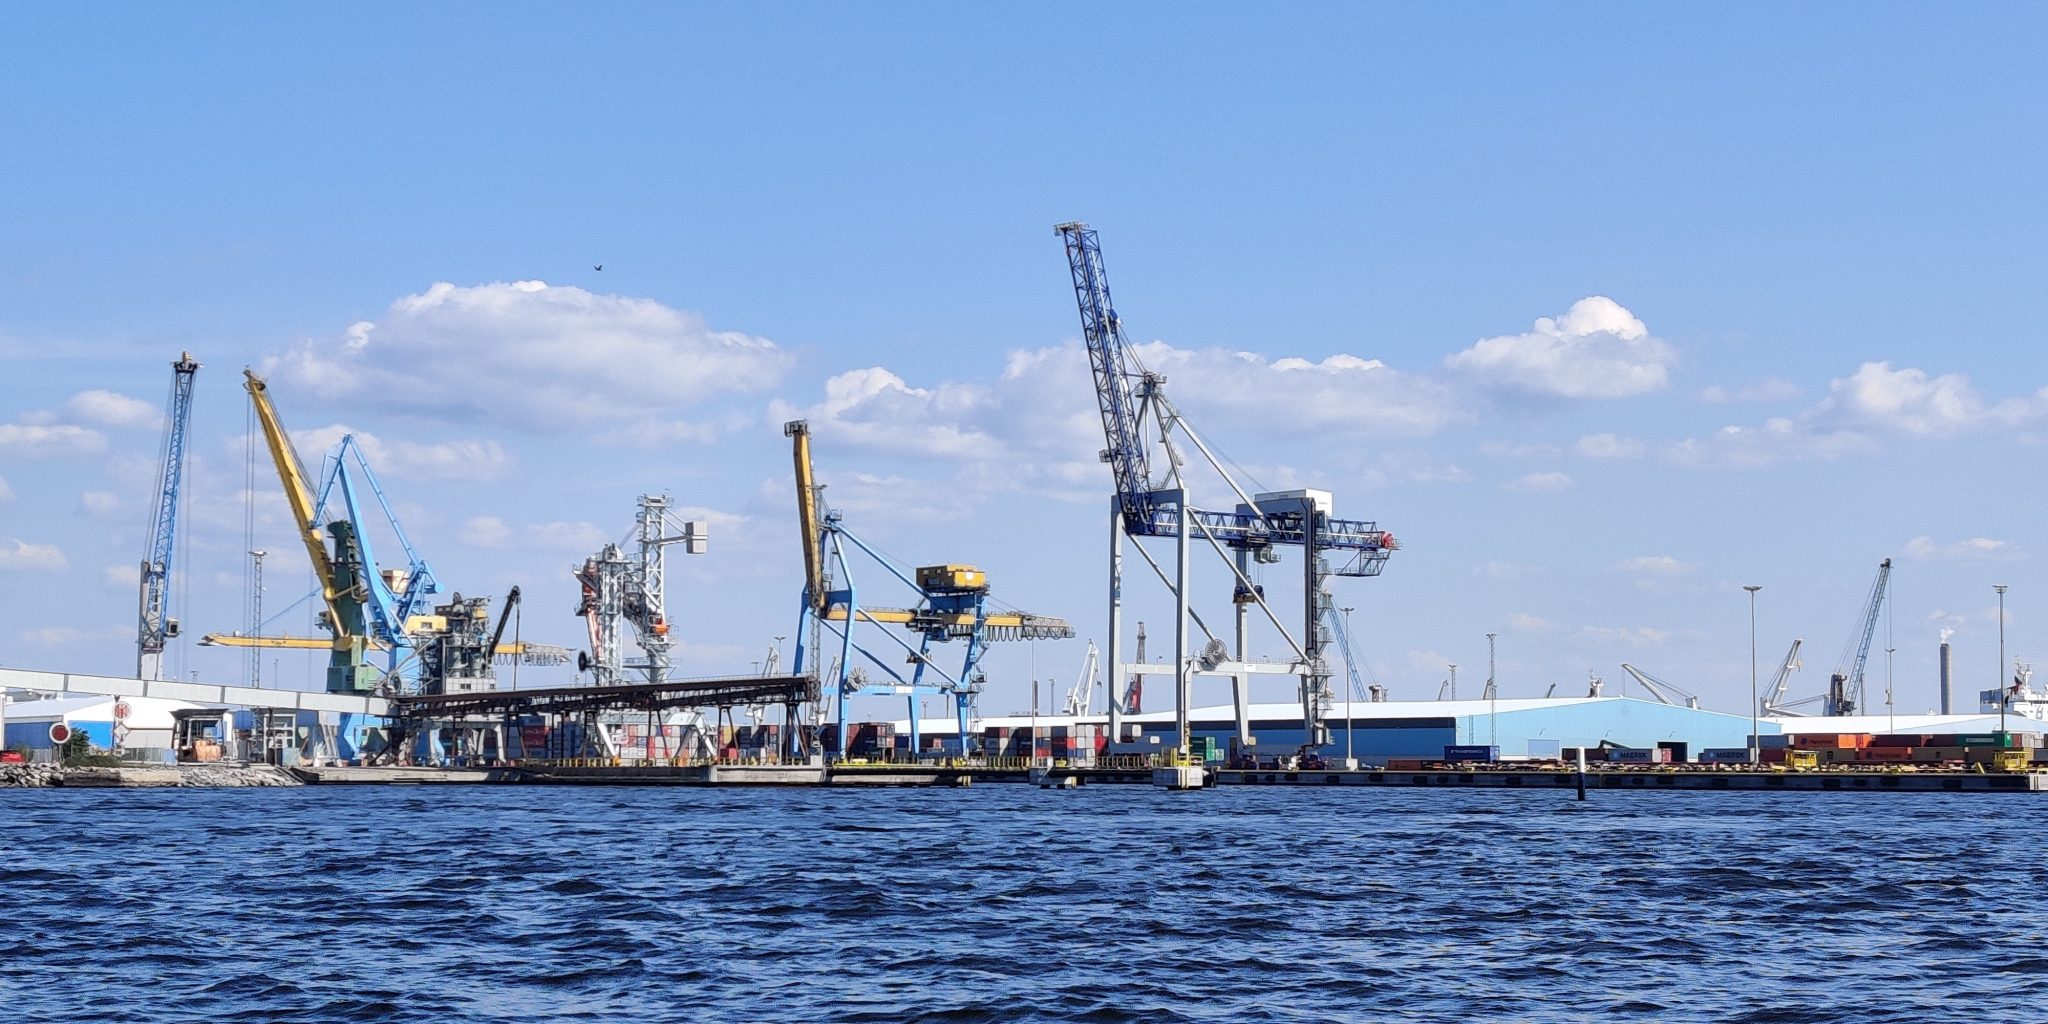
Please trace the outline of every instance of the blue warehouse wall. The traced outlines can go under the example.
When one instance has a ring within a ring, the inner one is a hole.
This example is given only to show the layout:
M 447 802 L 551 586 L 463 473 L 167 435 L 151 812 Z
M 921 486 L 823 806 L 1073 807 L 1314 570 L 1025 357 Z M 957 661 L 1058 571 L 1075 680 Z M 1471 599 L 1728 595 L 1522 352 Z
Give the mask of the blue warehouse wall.
M 1746 746 L 1750 721 L 1745 717 L 1631 699 L 1621 698 L 1499 713 L 1495 715 L 1470 715 L 1459 718 L 1457 743 L 1498 744 L 1504 756 L 1527 755 L 1530 739 L 1554 740 L 1564 747 L 1595 747 L 1603 743 L 1636 748 L 1650 748 L 1661 742 L 1684 742 L 1693 756 L 1704 748 L 1740 748 Z

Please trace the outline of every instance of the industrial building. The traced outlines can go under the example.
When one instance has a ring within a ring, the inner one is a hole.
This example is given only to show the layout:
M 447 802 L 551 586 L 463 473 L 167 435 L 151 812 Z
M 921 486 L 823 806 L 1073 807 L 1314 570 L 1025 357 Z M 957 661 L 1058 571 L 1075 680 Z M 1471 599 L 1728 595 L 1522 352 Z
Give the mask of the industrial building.
M 116 704 L 126 704 L 127 715 L 119 724 L 124 728 L 120 737 L 120 748 L 139 756 L 161 755 L 167 761 L 172 741 L 173 711 L 200 707 L 192 702 L 162 698 L 136 697 L 88 696 L 11 701 L 0 705 L 0 743 L 5 749 L 29 751 L 35 760 L 50 760 L 55 746 L 50 737 L 51 726 L 60 723 L 74 731 L 85 735 L 94 748 L 111 751 L 116 745 Z
M 1326 719 L 1331 742 L 1323 751 L 1331 757 L 1352 756 L 1369 765 L 1391 758 L 1438 758 L 1448 745 L 1496 746 L 1503 757 L 1553 757 L 1570 747 L 1652 749 L 1661 744 L 1681 744 L 1682 751 L 1746 747 L 1751 722 L 1744 716 L 1617 696 L 1483 700 L 1359 702 L 1332 706 Z M 1251 704 L 1250 723 L 1255 755 L 1290 756 L 1305 744 L 1299 704 Z M 1235 707 L 1224 705 L 1193 709 L 1188 718 L 1194 738 L 1211 738 L 1216 749 L 1227 750 L 1237 731 Z M 1107 715 L 986 716 L 977 722 L 986 731 L 1107 725 Z M 1121 715 L 1125 735 L 1147 744 L 1156 737 L 1161 750 L 1173 747 L 1177 725 L 1173 711 Z M 921 719 L 918 728 L 926 743 L 957 750 L 957 729 L 951 719 Z M 896 736 L 908 736 L 908 722 L 891 725 Z M 1758 727 L 1767 736 L 1779 730 L 1767 720 Z

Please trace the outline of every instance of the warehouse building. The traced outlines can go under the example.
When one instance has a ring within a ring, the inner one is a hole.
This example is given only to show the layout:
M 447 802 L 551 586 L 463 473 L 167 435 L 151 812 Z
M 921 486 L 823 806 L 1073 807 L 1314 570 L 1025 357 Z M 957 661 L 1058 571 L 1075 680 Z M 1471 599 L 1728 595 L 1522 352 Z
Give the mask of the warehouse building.
M 71 730 L 84 734 L 94 749 L 113 750 L 116 743 L 116 704 L 127 704 L 127 716 L 121 723 L 120 745 L 124 751 L 140 757 L 170 759 L 174 710 L 200 707 L 189 701 L 143 697 L 82 696 L 11 701 L 0 706 L 0 746 L 12 750 L 27 750 L 34 760 L 49 760 L 55 755 L 50 726 L 61 723 Z
M 1332 757 L 1353 756 L 1370 765 L 1391 758 L 1438 758 L 1448 745 L 1496 746 L 1503 757 L 1553 757 L 1570 747 L 1651 749 L 1665 743 L 1690 756 L 1705 748 L 1745 748 L 1751 725 L 1749 717 L 1617 696 L 1586 696 L 1490 700 L 1361 702 L 1335 705 L 1326 717 L 1332 740 L 1323 752 Z M 1252 704 L 1249 717 L 1257 755 L 1292 755 L 1304 740 L 1298 704 Z M 1227 750 L 1236 733 L 1234 708 L 1226 705 L 1196 708 L 1190 715 L 1192 735 L 1211 738 L 1217 748 Z M 977 728 L 1005 730 L 1083 725 L 1107 725 L 1106 714 L 1078 716 L 997 716 L 978 719 Z M 1173 711 L 1122 716 L 1127 734 L 1136 730 L 1142 742 L 1171 747 L 1176 727 Z M 958 749 L 953 720 L 933 718 L 918 721 L 923 745 Z M 908 736 L 908 721 L 890 723 L 897 738 Z M 1767 720 L 1758 726 L 1765 736 L 1779 731 Z

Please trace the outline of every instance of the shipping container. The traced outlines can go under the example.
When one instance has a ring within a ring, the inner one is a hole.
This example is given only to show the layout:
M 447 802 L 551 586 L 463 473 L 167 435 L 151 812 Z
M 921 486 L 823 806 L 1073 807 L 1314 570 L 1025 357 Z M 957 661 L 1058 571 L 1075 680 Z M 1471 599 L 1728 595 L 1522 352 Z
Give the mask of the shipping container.
M 1932 742 L 1932 737 L 1927 735 L 1916 735 L 1896 734 L 1894 735 L 1877 735 L 1872 737 L 1869 746 L 1875 748 L 1879 747 L 1894 748 L 1910 748 L 1928 745 Z
M 1760 749 L 1785 749 L 1790 747 L 1793 737 L 1785 734 L 1772 734 L 1756 737 Z
M 1416 758 L 1389 758 L 1386 763 L 1386 769 L 1390 771 L 1418 771 L 1426 769 L 1427 763 L 1424 759 Z
M 1697 763 L 1708 764 L 1747 764 L 1750 760 L 1750 751 L 1745 748 L 1707 748 L 1700 751 Z
M 1443 760 L 1451 763 L 1470 762 L 1482 762 L 1491 763 L 1499 760 L 1499 746 L 1483 745 L 1448 745 L 1444 747 Z

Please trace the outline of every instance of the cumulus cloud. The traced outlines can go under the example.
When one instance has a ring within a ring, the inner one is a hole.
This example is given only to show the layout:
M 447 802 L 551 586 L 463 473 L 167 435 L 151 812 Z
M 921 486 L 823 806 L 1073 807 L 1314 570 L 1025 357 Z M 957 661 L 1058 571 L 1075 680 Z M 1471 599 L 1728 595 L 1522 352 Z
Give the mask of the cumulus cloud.
M 68 561 L 56 546 L 47 544 L 34 544 L 19 540 L 0 540 L 0 570 L 60 571 L 68 567 Z
M 1581 457 L 1601 459 L 1631 459 L 1640 457 L 1645 451 L 1645 445 L 1640 441 L 1610 433 L 1597 433 L 1583 436 L 1575 443 L 1574 450 Z
M 2040 418 L 2048 409 L 2048 388 L 2027 398 L 1990 402 L 1978 395 L 1965 374 L 1952 373 L 1933 376 L 1917 368 L 1893 368 L 1888 362 L 1864 362 L 1854 374 L 1831 382 L 1829 396 L 1820 405 L 1819 414 L 1845 423 L 1922 437 L 1945 437 L 1980 426 L 2015 426 Z
M 991 390 L 973 385 L 943 383 L 929 387 L 913 387 L 896 374 L 879 366 L 842 372 L 826 380 L 824 401 L 803 409 L 778 401 L 771 404 L 771 414 L 780 420 L 809 419 L 815 433 L 836 443 L 898 454 L 952 458 L 994 455 L 999 443 L 978 426 L 998 405 Z
M 1702 468 L 1756 468 L 1789 461 L 1829 461 L 1850 456 L 1876 453 L 1882 447 L 1866 434 L 1854 430 L 1829 429 L 1814 424 L 1810 418 L 1798 419 L 1781 417 L 1768 420 L 1760 426 L 1727 426 L 1706 437 L 1681 440 L 1665 447 L 1664 458 L 1680 466 Z
M 1552 471 L 1531 473 L 1502 485 L 1503 490 L 1518 493 L 1549 493 L 1569 489 L 1574 483 L 1573 479 L 1565 473 Z
M 377 474 L 408 479 L 490 481 L 509 477 L 514 465 L 512 456 L 499 441 L 479 439 L 453 439 L 434 442 L 386 441 L 374 435 L 354 429 L 343 423 L 292 432 L 293 445 L 309 463 L 308 470 L 315 473 L 314 452 L 326 452 L 352 433 L 367 462 Z
M 597 294 L 575 287 L 525 281 L 467 286 L 441 283 L 395 302 L 379 320 L 355 323 L 337 338 L 307 342 L 264 363 L 277 381 L 321 395 L 462 421 L 482 421 L 538 429 L 672 416 L 677 408 L 731 393 L 757 392 L 777 384 L 791 356 L 767 339 L 709 328 L 701 316 L 646 299 Z
M 75 418 L 109 427 L 137 427 L 155 425 L 161 422 L 163 415 L 161 411 L 149 403 L 110 391 L 95 389 L 76 394 L 66 402 L 65 408 Z
M 1938 543 L 1931 537 L 1922 535 L 1912 538 L 1905 546 L 1905 553 L 1911 558 L 1936 560 L 1971 560 L 1982 559 L 2009 552 L 2009 545 L 2006 541 L 1983 537 L 1973 537 L 1949 543 Z
M 1827 398 L 1798 416 L 1773 418 L 1758 426 L 1727 426 L 1709 436 L 1676 442 L 1665 449 L 1666 459 L 1683 466 L 1750 468 L 1791 461 L 1830 460 L 1882 451 L 1881 437 L 1948 438 L 1973 429 L 2022 427 L 2048 416 L 2048 388 L 2024 397 L 1992 401 L 1980 395 L 1964 374 L 1932 375 L 1918 368 L 1894 368 L 1888 361 L 1864 362 L 1853 374 L 1831 381 Z
M 1692 571 L 1693 566 L 1668 555 L 1656 555 L 1631 558 L 1619 564 L 1617 568 L 1624 572 L 1645 575 L 1680 575 Z
M 104 515 L 112 512 L 120 506 L 119 496 L 113 492 L 95 490 L 83 492 L 80 496 L 80 506 L 85 512 L 95 515 Z
M 93 454 L 103 451 L 107 447 L 106 437 L 97 430 L 70 424 L 18 423 L 0 425 L 0 453 L 17 454 L 30 457 L 54 457 Z
M 1444 360 L 1448 368 L 1501 390 L 1561 398 L 1618 398 L 1664 389 L 1677 356 L 1673 346 L 1649 334 L 1646 325 L 1620 304 L 1603 296 L 1590 296 L 1575 303 L 1562 316 L 1539 318 L 1529 332 L 1484 339 Z

